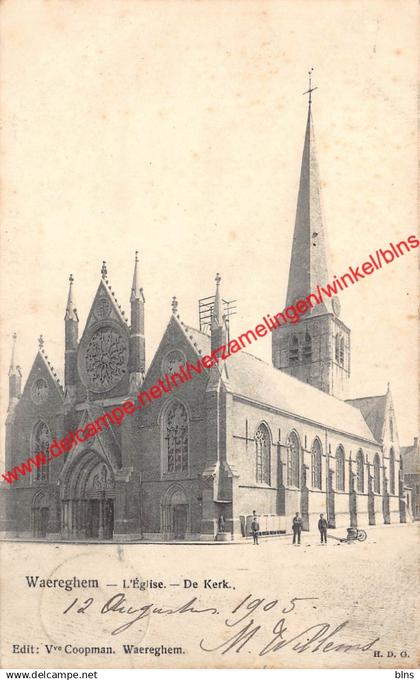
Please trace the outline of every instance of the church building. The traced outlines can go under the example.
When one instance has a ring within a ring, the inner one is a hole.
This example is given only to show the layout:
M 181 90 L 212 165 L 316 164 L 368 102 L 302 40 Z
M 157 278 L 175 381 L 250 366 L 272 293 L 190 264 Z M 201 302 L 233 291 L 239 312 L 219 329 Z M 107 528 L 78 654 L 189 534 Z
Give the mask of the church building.
M 248 536 L 253 510 L 257 513 L 262 534 L 290 533 L 293 514 L 300 512 L 305 530 L 316 530 L 319 513 L 324 512 L 331 528 L 405 522 L 397 425 L 390 388 L 382 395 L 349 399 L 347 394 L 351 368 L 351 331 L 341 316 L 338 296 L 313 307 L 298 323 L 279 326 L 272 334 L 272 363 L 268 363 L 242 350 L 124 419 L 120 426 L 103 427 L 94 438 L 78 442 L 70 452 L 2 487 L 0 528 L 3 536 L 52 540 L 112 540 L 116 542 L 148 540 L 216 540 L 221 524 L 229 539 Z M 188 361 L 196 362 L 226 341 L 227 325 L 219 275 L 211 305 L 210 324 L 200 330 L 185 324 L 174 298 L 167 327 L 151 361 L 145 357 L 145 299 L 141 285 L 140 264 L 136 253 L 130 301 L 130 320 L 126 318 L 112 290 L 105 262 L 85 326 L 81 329 L 74 299 L 75 281 L 70 277 L 65 317 L 64 386 L 59 380 L 49 360 L 42 340 L 25 384 L 15 358 L 15 336 L 9 372 L 9 406 L 6 424 L 6 470 L 11 470 L 38 451 L 46 451 L 52 442 L 103 417 L 110 410 L 150 389 L 162 376 L 170 375 Z M 311 108 L 309 100 L 286 301 L 290 306 L 329 280 L 326 236 L 321 209 L 320 190 Z

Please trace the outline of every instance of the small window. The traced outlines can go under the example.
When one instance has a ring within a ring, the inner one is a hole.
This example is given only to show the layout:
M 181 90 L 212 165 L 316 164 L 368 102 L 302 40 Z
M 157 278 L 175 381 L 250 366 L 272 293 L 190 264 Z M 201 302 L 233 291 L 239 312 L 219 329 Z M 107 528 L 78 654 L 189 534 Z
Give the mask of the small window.
M 299 360 L 299 342 L 297 337 L 296 336 L 292 336 L 290 344 L 289 353 L 289 362 L 290 364 L 294 364 L 298 362 Z
M 340 340 L 339 357 L 339 361 L 340 365 L 344 366 L 344 337 L 342 336 L 341 335 Z
M 337 363 L 339 363 L 340 349 L 340 337 L 338 333 L 335 337 L 335 359 Z
M 305 337 L 303 349 L 303 361 L 306 363 L 310 363 L 312 360 L 312 341 L 311 337 L 308 332 L 307 334 L 306 332 Z

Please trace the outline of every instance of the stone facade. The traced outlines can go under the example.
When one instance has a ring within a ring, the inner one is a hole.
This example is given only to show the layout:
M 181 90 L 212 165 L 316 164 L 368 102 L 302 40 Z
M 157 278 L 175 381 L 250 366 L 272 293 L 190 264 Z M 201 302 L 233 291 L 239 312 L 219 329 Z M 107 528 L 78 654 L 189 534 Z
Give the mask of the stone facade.
M 69 433 L 75 433 L 78 441 L 69 452 L 1 487 L 1 529 L 4 536 L 53 540 L 60 538 L 71 540 L 215 540 L 221 524 L 229 537 L 247 536 L 253 511 L 258 513 L 261 531 L 269 534 L 290 531 L 293 514 L 301 512 L 304 530 L 316 529 L 319 513 L 325 513 L 331 528 L 406 521 L 397 430 L 390 389 L 384 395 L 344 401 L 350 373 L 350 331 L 339 317 L 339 303 L 325 302 L 299 324 L 282 327 L 273 333 L 273 366 L 243 351 L 187 380 L 180 379 L 177 388 L 150 402 L 144 397 L 162 377 L 179 375 L 179 367 L 207 355 L 226 342 L 226 328 L 218 275 L 210 331 L 205 333 L 188 326 L 181 320 L 175 299 L 166 330 L 148 368 L 145 355 L 145 299 L 139 283 L 139 264 L 136 256 L 130 302 L 130 325 L 110 286 L 106 266 L 102 265 L 100 282 L 79 341 L 79 321 L 73 295 L 73 276 L 70 281 L 65 317 L 64 388 L 60 384 L 46 354 L 42 341 L 25 385 L 21 390 L 21 371 L 12 355 L 9 377 L 10 403 L 6 426 L 6 470 L 11 470 L 31 455 L 61 441 Z M 320 203 L 311 114 L 309 110 L 303 157 L 287 299 L 287 305 L 309 294 L 327 275 L 327 258 Z M 137 409 L 119 425 L 108 423 L 104 415 L 131 399 Z M 95 427 L 93 438 L 87 439 L 89 427 Z

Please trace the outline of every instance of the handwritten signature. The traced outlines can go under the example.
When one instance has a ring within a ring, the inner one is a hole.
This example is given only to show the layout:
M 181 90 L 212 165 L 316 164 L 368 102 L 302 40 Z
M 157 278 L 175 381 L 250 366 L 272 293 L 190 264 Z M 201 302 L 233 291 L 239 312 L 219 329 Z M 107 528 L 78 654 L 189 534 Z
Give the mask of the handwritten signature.
M 293 630 L 293 619 L 290 615 L 304 608 L 307 603 L 320 599 L 316 597 L 293 597 L 283 608 L 278 599 L 270 600 L 249 594 L 232 609 L 223 623 L 224 629 L 232 630 L 232 635 L 221 643 L 202 638 L 199 644 L 201 650 L 210 653 L 217 652 L 222 655 L 232 652 L 240 652 L 253 641 L 253 651 L 260 656 L 278 652 L 288 646 L 298 653 L 310 652 L 314 653 L 362 651 L 367 652 L 380 640 L 379 636 L 367 642 L 352 642 L 344 641 L 338 635 L 350 624 L 348 619 L 336 625 L 328 622 L 317 623 L 297 632 Z M 196 615 L 201 619 L 208 616 L 217 616 L 221 614 L 216 607 L 201 607 L 196 596 L 178 606 L 167 607 L 152 603 L 134 606 L 128 603 L 124 593 L 117 593 L 103 604 L 99 604 L 101 615 L 119 615 L 129 618 L 110 632 L 114 636 L 119 635 L 141 620 L 151 616 Z M 71 611 L 78 614 L 85 614 L 90 607 L 97 604 L 92 596 L 82 603 L 76 597 L 62 614 L 66 615 Z M 220 641 L 220 631 L 213 633 Z

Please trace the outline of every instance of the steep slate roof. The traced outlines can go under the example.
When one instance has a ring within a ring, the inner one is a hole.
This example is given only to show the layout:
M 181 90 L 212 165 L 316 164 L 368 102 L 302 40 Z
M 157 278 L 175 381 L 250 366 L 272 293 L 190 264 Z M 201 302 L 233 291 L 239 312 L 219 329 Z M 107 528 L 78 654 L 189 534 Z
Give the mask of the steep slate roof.
M 195 347 L 196 351 L 204 355 L 206 354 L 210 354 L 211 350 L 211 340 L 210 335 L 189 326 L 182 322 L 180 322 L 181 327 L 188 339 Z
M 312 422 L 321 424 L 337 431 L 359 437 L 372 443 L 376 442 L 359 409 L 289 375 L 275 368 L 270 364 L 242 350 L 242 351 L 232 355 L 225 362 L 228 378 L 227 390 L 240 396 L 246 397 L 258 403 L 271 406 L 291 415 L 300 417 Z M 211 341 L 209 336 L 195 329 L 185 326 L 186 334 L 192 337 L 203 355 L 211 352 Z
M 321 197 L 319 174 L 316 152 L 311 108 L 309 104 L 304 146 L 302 158 L 299 188 L 287 291 L 286 306 L 292 305 L 299 299 L 305 299 L 308 295 L 316 290 L 318 284 L 323 285 L 329 280 L 327 261 L 327 238 L 322 216 Z M 326 298 L 322 303 L 313 307 L 309 313 L 313 316 L 333 311 L 331 299 Z
M 384 395 L 351 399 L 346 401 L 360 410 L 364 418 L 376 440 L 378 441 L 382 440 L 384 423 L 385 419 L 387 398 L 387 394 Z

